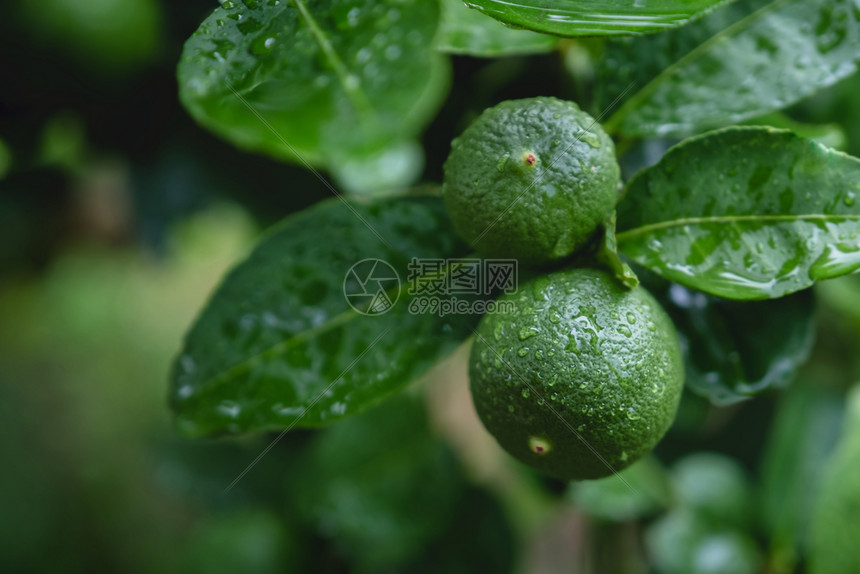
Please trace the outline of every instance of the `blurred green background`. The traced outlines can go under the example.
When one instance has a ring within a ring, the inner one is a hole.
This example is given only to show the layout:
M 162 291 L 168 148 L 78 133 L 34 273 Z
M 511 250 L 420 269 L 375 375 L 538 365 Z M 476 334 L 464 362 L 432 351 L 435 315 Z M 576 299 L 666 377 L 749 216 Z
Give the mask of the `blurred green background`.
M 463 349 L 400 400 L 397 409 L 382 407 L 328 432 L 289 432 L 229 493 L 224 491 L 275 436 L 189 442 L 175 434 L 166 405 L 168 369 L 185 331 L 224 271 L 247 252 L 262 228 L 329 195 L 324 185 L 303 169 L 240 152 L 194 125 L 176 101 L 175 67 L 183 43 L 213 7 L 211 0 L 42 0 L 11 0 L 0 28 L 0 320 L 0 572 L 476 572 L 795 571 L 803 567 L 806 530 L 822 467 L 839 435 L 844 391 L 859 377 L 860 283 L 855 275 L 815 287 L 819 321 L 813 356 L 790 389 L 727 407 L 714 407 L 693 394 L 685 395 L 678 421 L 653 458 L 633 467 L 636 495 L 611 483 L 567 486 L 538 477 L 506 458 L 476 422 L 466 388 Z M 494 60 L 455 57 L 452 94 L 425 136 L 426 181 L 438 181 L 450 139 L 482 108 L 513 96 L 556 95 L 580 101 L 589 97 L 587 52 L 565 45 L 558 54 Z M 855 76 L 790 109 L 784 120 L 825 125 L 829 143 L 860 156 L 860 78 Z M 722 482 L 704 490 L 695 472 Z M 391 450 L 383 447 L 392 435 L 407 443 Z M 715 502 L 707 497 L 714 492 L 729 493 Z

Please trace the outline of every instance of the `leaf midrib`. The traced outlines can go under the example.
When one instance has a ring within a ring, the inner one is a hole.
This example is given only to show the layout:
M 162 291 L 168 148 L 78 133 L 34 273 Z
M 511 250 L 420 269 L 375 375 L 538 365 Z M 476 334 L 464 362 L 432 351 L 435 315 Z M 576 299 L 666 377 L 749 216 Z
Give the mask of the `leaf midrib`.
M 665 80 L 675 74 L 677 70 L 691 62 L 696 60 L 712 46 L 726 37 L 732 36 L 740 30 L 751 27 L 757 20 L 764 17 L 769 13 L 796 0 L 775 0 L 716 33 L 664 69 L 618 109 L 603 125 L 608 133 L 615 133 L 621 126 L 627 118 L 643 101 L 648 99 L 659 87 Z
M 349 80 L 350 72 L 338 54 L 322 29 L 311 14 L 304 0 L 293 0 L 302 19 L 304 21 L 321 50 L 333 68 L 345 93 L 358 109 L 367 112 L 374 112 L 370 100 L 361 88 L 359 83 L 352 84 Z
M 757 222 L 771 222 L 776 223 L 802 221 L 822 221 L 851 220 L 860 221 L 860 215 L 812 214 L 790 215 L 786 214 L 758 215 L 731 215 L 704 217 L 691 217 L 659 222 L 638 227 L 616 234 L 616 239 L 619 244 L 628 239 L 655 231 L 688 225 L 722 223 Z

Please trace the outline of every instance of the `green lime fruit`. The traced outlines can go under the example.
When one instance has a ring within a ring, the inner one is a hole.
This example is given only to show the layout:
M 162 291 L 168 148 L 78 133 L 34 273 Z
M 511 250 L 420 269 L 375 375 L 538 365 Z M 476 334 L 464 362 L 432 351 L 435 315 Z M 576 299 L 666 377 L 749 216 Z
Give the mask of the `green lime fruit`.
M 835 452 L 825 468 L 812 522 L 810 561 L 810 573 L 815 574 L 836 574 L 860 572 L 860 522 L 857 517 L 860 513 L 860 386 L 856 386 L 849 395 L 843 434 Z
M 595 479 L 623 469 L 651 450 L 670 427 L 678 406 L 684 379 L 683 363 L 677 333 L 668 315 L 648 292 L 640 287 L 628 291 L 607 272 L 580 268 L 554 272 L 522 285 L 517 292 L 498 299 L 497 312 L 485 315 L 478 327 L 470 358 L 470 387 L 476 410 L 486 428 L 511 455 L 543 472 L 565 480 Z
M 578 108 L 575 103 L 545 97 L 507 101 L 487 110 L 452 142 L 452 148 L 444 167 L 443 197 L 456 231 L 480 253 L 486 256 L 516 258 L 525 263 L 544 264 L 567 257 L 593 236 L 600 223 L 610 215 L 617 201 L 620 173 L 612 140 L 592 117 Z

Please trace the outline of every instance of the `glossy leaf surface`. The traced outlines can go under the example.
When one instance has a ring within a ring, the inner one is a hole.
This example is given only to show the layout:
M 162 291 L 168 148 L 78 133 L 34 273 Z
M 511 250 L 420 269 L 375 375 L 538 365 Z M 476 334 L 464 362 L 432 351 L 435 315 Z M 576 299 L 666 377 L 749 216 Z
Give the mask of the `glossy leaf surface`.
M 288 160 L 317 165 L 336 164 L 340 161 L 367 158 L 372 161 L 388 149 L 413 139 L 433 114 L 447 91 L 448 64 L 432 47 L 439 19 L 438 3 L 415 0 L 375 0 L 360 5 L 344 0 L 309 3 L 304 0 L 227 0 L 210 15 L 186 43 L 177 71 L 181 101 L 199 123 L 239 146 Z
M 515 2 L 500 0 L 467 0 L 467 4 L 509 25 L 561 36 L 608 36 L 644 34 L 658 32 L 685 24 L 732 0 L 688 0 L 681 2 L 674 0 L 641 0 L 634 2 L 619 0 L 522 0 Z
M 715 404 L 724 405 L 743 400 L 762 392 L 787 385 L 809 356 L 815 337 L 816 319 L 813 293 L 808 290 L 774 300 L 756 301 L 734 301 L 713 296 L 665 281 L 637 266 L 636 271 L 647 289 L 658 299 L 677 327 L 685 360 L 686 386 Z
M 602 110 L 621 95 L 623 102 L 632 97 L 666 69 L 700 45 L 726 28 L 771 2 L 771 0 L 738 0 L 713 11 L 702 18 L 684 26 L 657 34 L 642 36 L 613 38 L 607 39 L 601 56 L 597 63 L 596 101 L 598 109 Z M 625 89 L 632 84 L 632 88 L 625 95 Z M 616 112 L 621 106 L 616 106 L 610 112 Z
M 271 230 L 246 259 L 227 275 L 189 332 L 183 350 L 175 363 L 170 398 L 181 430 L 190 435 L 243 432 L 325 424 L 365 409 L 412 381 L 470 334 L 475 316 L 409 312 L 410 258 L 440 259 L 465 255 L 465 246 L 456 240 L 440 198 L 424 196 L 366 202 L 329 200 L 289 218 Z M 361 310 L 372 304 L 377 314 L 364 315 L 350 307 L 344 291 Z
M 538 53 L 552 51 L 558 43 L 558 37 L 529 31 L 512 29 L 474 9 L 470 9 L 462 0 L 442 0 L 442 16 L 437 41 L 437 48 L 444 52 L 480 57 L 495 57 Z
M 618 205 L 618 241 L 620 250 L 640 264 L 670 280 L 701 291 L 731 299 L 759 299 L 774 298 L 809 287 L 816 281 L 847 274 L 860 268 L 860 202 L 860 160 L 783 131 L 757 127 L 735 128 L 716 131 L 688 140 L 671 149 L 656 165 L 641 171 L 628 183 L 625 196 Z
M 743 121 L 787 106 L 855 72 L 860 54 L 860 10 L 853 0 L 776 0 L 708 39 L 668 67 L 630 98 L 606 123 L 609 130 L 637 136 L 687 134 L 697 130 Z

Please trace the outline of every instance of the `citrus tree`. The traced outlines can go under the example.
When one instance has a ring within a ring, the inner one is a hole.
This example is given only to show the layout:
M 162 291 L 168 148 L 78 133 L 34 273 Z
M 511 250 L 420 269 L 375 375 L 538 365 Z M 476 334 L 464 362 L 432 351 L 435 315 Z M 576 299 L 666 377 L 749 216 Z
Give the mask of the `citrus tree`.
M 274 225 L 223 280 L 189 331 L 173 368 L 169 399 L 179 430 L 191 437 L 271 432 L 275 441 L 298 428 L 320 428 L 298 452 L 288 482 L 298 495 L 295 513 L 359 570 L 469 568 L 476 555 L 503 570 L 510 562 L 496 547 L 509 536 L 494 499 L 468 481 L 449 444 L 428 424 L 421 399 L 439 379 L 426 373 L 460 346 L 471 346 L 468 374 L 476 414 L 502 447 L 528 466 L 512 466 L 522 481 L 502 514 L 524 521 L 561 490 L 599 524 L 640 523 L 647 565 L 662 572 L 791 572 L 808 559 L 813 572 L 858 572 L 860 524 L 843 508 L 858 501 L 855 419 L 831 460 L 837 430 L 815 440 L 802 431 L 828 409 L 830 398 L 791 382 L 808 357 L 816 326 L 810 287 L 860 269 L 860 160 L 839 150 L 846 140 L 838 127 L 800 123 L 783 111 L 855 72 L 860 58 L 860 4 L 853 0 L 560 1 L 430 0 L 226 0 L 186 42 L 177 70 L 181 103 L 200 125 L 241 148 L 302 166 L 324 182 L 333 196 Z M 752 470 L 761 475 L 762 495 L 753 496 L 745 467 L 701 444 L 649 455 L 674 422 L 679 437 L 703 411 L 701 397 L 723 408 L 774 391 L 785 394 L 773 425 L 782 427 Z M 554 54 L 560 89 L 510 101 L 449 102 L 436 121 L 452 85 L 451 54 L 530 66 L 542 54 Z M 430 124 L 453 138 L 441 181 L 421 176 L 438 172 L 444 159 L 425 154 L 421 136 Z M 791 501 L 821 484 L 800 450 L 831 464 L 825 495 L 808 504 Z M 643 571 L 645 563 L 604 556 L 607 571 Z M 301 193 L 285 180 L 284 193 Z

